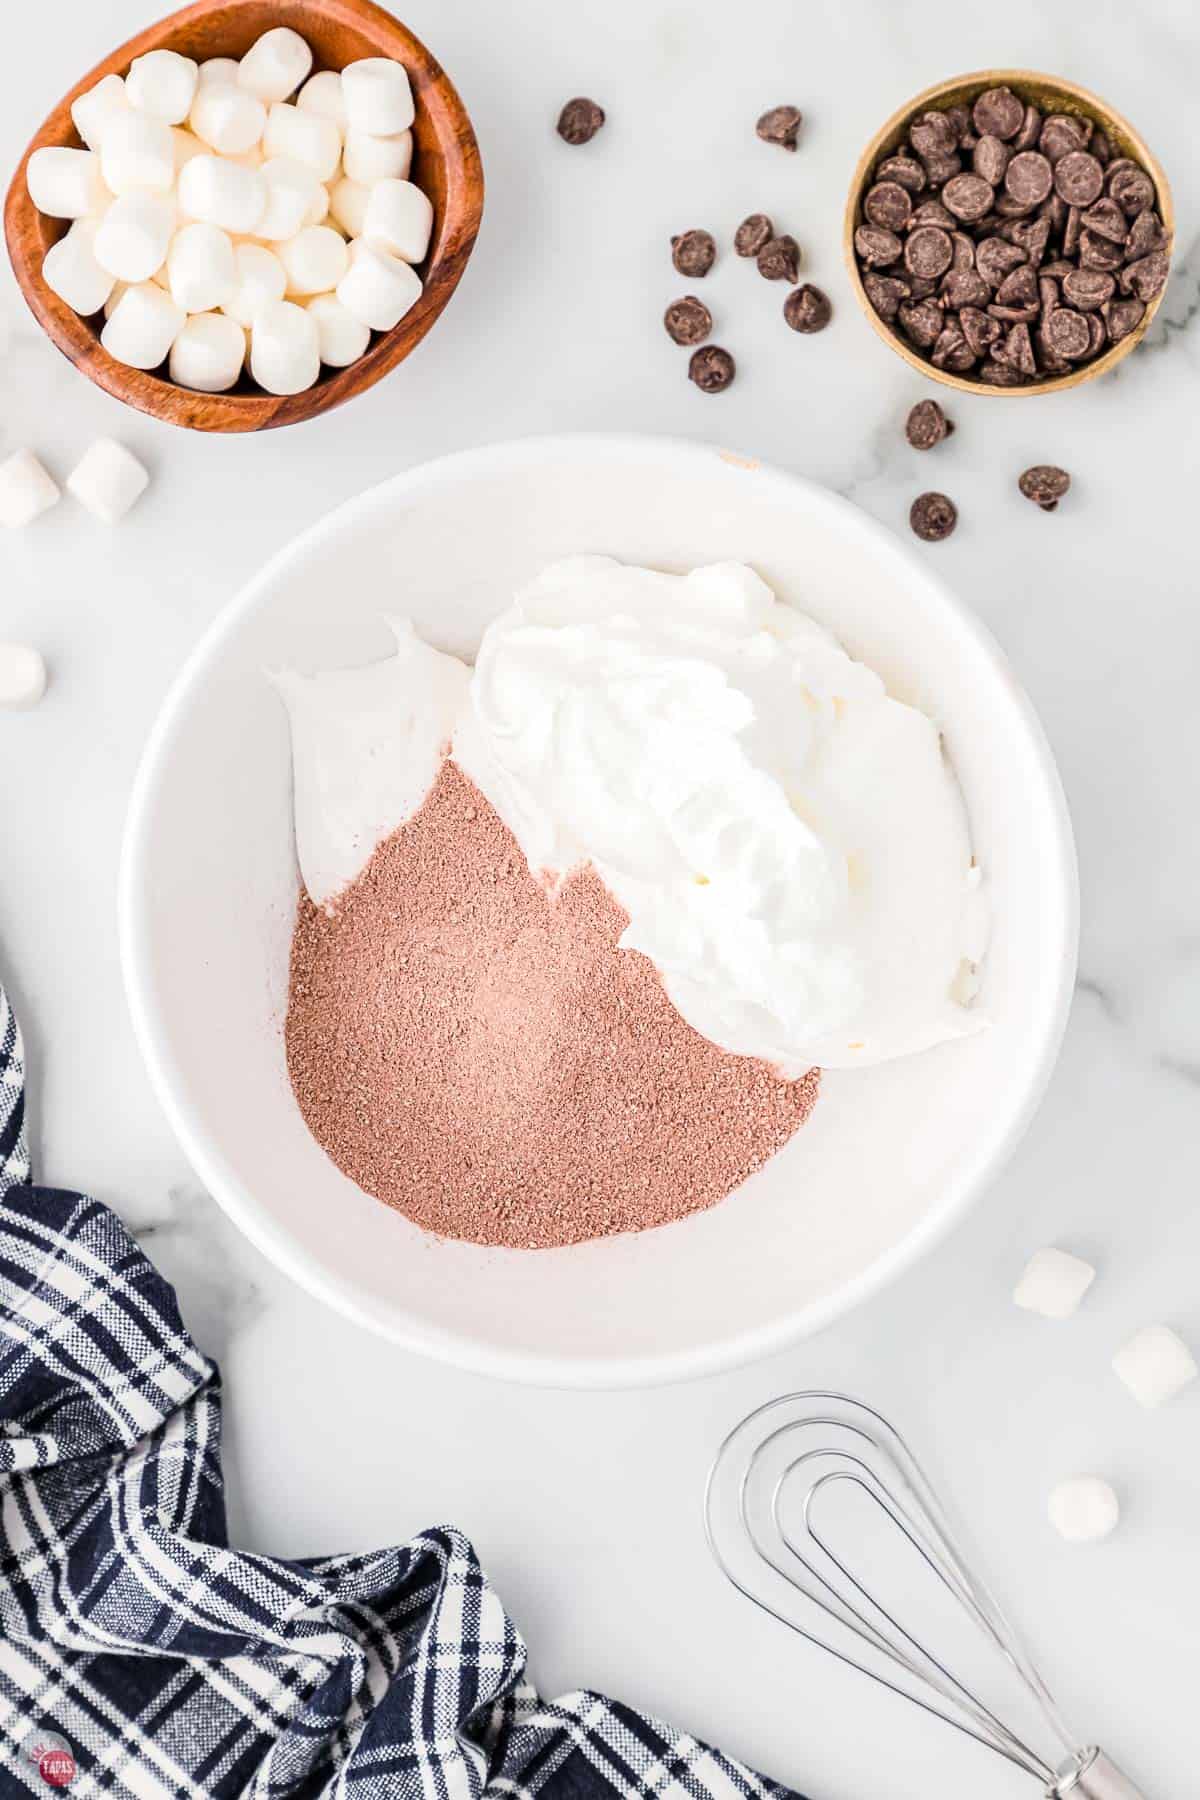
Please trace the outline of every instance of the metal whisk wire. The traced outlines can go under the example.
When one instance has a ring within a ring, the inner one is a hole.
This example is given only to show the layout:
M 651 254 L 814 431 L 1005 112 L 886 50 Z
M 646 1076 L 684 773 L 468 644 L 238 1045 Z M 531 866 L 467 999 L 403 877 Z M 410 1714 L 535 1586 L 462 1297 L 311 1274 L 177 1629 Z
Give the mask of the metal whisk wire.
M 768 1614 L 846 1665 L 983 1745 L 1043 1783 L 1050 1800 L 1139 1800 L 1137 1792 L 1099 1750 L 1078 1748 L 1020 1637 L 961 1549 L 938 1497 L 906 1442 L 884 1417 L 869 1406 L 836 1393 L 815 1391 L 789 1395 L 758 1408 L 728 1434 L 710 1469 L 705 1492 L 705 1525 L 709 1546 L 719 1567 L 735 1588 Z M 1017 1675 L 1064 1759 L 1057 1768 L 990 1708 L 971 1685 L 907 1628 L 836 1550 L 817 1524 L 818 1503 L 849 1488 L 862 1494 L 881 1512 Z M 757 1561 L 891 1667 L 896 1677 L 835 1643 L 737 1571 L 733 1552 L 748 1545 Z M 783 1456 L 770 1487 L 765 1528 L 754 1514 L 752 1491 Z M 785 1503 L 795 1483 L 809 1477 L 800 1508 L 801 1533 L 785 1519 Z M 813 1431 L 822 1436 L 791 1454 L 793 1439 Z M 719 1506 L 726 1488 L 737 1505 L 722 1519 Z

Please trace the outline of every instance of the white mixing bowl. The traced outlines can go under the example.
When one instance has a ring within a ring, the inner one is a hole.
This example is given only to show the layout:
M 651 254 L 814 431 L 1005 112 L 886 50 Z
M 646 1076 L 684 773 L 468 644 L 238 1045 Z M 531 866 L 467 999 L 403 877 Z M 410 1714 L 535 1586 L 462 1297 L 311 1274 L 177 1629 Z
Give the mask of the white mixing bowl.
M 276 558 L 223 613 L 183 670 L 151 735 L 131 804 L 120 884 L 122 953 L 133 1018 L 158 1094 L 198 1175 L 259 1248 L 307 1287 L 357 1320 L 412 1348 L 490 1373 L 552 1385 L 622 1386 L 691 1377 L 778 1349 L 841 1313 L 908 1266 L 959 1215 L 1013 1148 L 1044 1090 L 1060 1041 L 1074 978 L 1078 891 L 1069 819 L 1052 757 L 1032 709 L 995 643 L 931 571 L 937 553 L 907 548 L 849 504 L 804 481 L 706 447 L 646 439 L 581 437 L 517 442 L 451 457 L 395 478 L 327 517 Z M 721 1205 L 666 1228 L 556 1251 L 491 1250 L 433 1239 L 342 1177 L 308 1134 L 287 1084 L 281 1032 L 297 881 L 291 829 L 288 728 L 264 669 L 346 666 L 389 652 L 383 612 L 408 612 L 434 644 L 466 655 L 514 589 L 554 558 L 586 550 L 677 571 L 724 557 L 750 561 L 778 593 L 826 622 L 850 649 L 941 724 L 966 797 L 976 852 L 990 882 L 995 918 L 982 998 L 994 1022 L 986 1033 L 865 1072 L 828 1073 L 813 1117 L 777 1157 Z

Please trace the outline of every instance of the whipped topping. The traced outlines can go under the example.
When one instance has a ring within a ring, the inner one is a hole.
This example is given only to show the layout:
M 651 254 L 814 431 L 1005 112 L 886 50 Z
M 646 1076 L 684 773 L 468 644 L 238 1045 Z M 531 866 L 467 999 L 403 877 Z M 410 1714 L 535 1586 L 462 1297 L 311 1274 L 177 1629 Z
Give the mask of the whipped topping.
M 473 673 L 396 626 L 399 654 L 385 663 L 329 676 L 279 678 L 292 715 L 300 869 L 313 899 L 328 900 L 362 868 L 378 840 L 411 816 L 430 787 L 445 745 L 513 832 L 533 871 L 553 883 L 590 861 L 630 918 L 620 943 L 652 960 L 676 1009 L 699 1033 L 728 1051 L 769 1060 L 784 1074 L 887 1060 L 975 1030 L 983 1020 L 967 1001 L 984 937 L 982 882 L 972 859 L 963 802 L 932 721 L 888 695 L 882 681 L 813 620 L 780 603 L 752 569 L 728 562 L 676 577 L 587 555 L 548 567 L 485 632 Z

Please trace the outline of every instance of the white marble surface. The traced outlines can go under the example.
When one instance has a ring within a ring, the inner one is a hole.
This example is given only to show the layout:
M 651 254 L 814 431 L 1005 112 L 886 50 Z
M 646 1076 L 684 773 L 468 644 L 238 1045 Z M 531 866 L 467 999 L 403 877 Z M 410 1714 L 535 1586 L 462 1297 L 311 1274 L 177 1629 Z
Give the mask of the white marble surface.
M 490 193 L 480 246 L 451 310 L 413 362 L 363 399 L 312 425 L 251 440 L 190 437 L 124 411 L 56 357 L 7 286 L 0 295 L 9 343 L 0 361 L 0 454 L 31 442 L 61 477 L 94 434 L 116 434 L 154 469 L 153 492 L 113 533 L 69 503 L 2 545 L 0 635 L 41 645 L 54 685 L 37 713 L 0 718 L 0 955 L 30 1039 L 35 1147 L 42 1179 L 86 1186 L 118 1207 L 179 1287 L 186 1317 L 226 1371 L 231 1527 L 239 1544 L 286 1554 L 368 1546 L 445 1517 L 469 1530 L 531 1642 L 535 1675 L 549 1689 L 592 1683 L 675 1717 L 825 1800 L 1017 1799 L 1028 1782 L 783 1636 L 720 1588 L 700 1540 L 698 1493 L 713 1444 L 739 1412 L 788 1386 L 832 1384 L 866 1393 L 908 1427 L 961 1501 L 1081 1732 L 1099 1732 L 1159 1800 L 1194 1792 L 1190 1720 L 1200 1648 L 1200 1388 L 1160 1415 L 1141 1414 L 1107 1369 L 1111 1352 L 1138 1325 L 1166 1319 L 1200 1343 L 1200 971 L 1195 510 L 1200 449 L 1200 167 L 1194 154 L 1200 20 L 1181 0 L 969 7 L 942 0 L 848 0 L 838 7 L 708 0 L 516 0 L 499 11 L 459 0 L 411 0 L 407 15 L 459 82 L 481 135 Z M 615 427 L 713 437 L 828 482 L 901 531 L 914 493 L 935 484 L 960 503 L 957 536 L 928 553 L 990 623 L 1030 688 L 1060 759 L 1078 830 L 1084 894 L 1081 990 L 1053 1090 L 1022 1151 L 982 1204 L 921 1268 L 838 1327 L 773 1362 L 672 1392 L 580 1397 L 508 1389 L 420 1362 L 366 1336 L 292 1287 L 243 1243 L 189 1173 L 150 1095 L 130 1033 L 117 968 L 112 894 L 124 804 L 144 735 L 179 661 L 236 587 L 313 515 L 394 471 L 448 449 L 524 432 Z M 904 445 L 899 425 L 925 385 L 879 345 L 855 311 L 838 256 L 843 191 L 860 144 L 896 103 L 944 74 L 1004 62 L 1061 72 L 1104 93 L 1147 131 L 1174 180 L 1180 227 L 1176 277 L 1153 338 L 1113 379 L 1041 401 L 958 401 L 955 439 L 924 461 Z M 705 289 L 741 374 L 726 397 L 701 397 L 657 321 L 679 286 L 666 257 L 669 231 L 705 223 L 722 237 L 757 207 L 792 229 L 836 308 L 835 326 L 813 341 L 792 337 L 777 317 L 783 294 L 726 253 Z M 157 12 L 156 0 L 58 0 L 8 18 L 0 78 L 0 146 L 6 168 L 69 79 Z M 1076 1322 L 1056 1327 L 1012 1310 L 1006 1295 L 1029 1249 L 1053 1240 L 1097 1261 L 1101 1277 Z M 1056 1542 L 1043 1517 L 1052 1481 L 1087 1469 L 1114 1479 L 1126 1510 L 1118 1536 L 1090 1551 Z M 548 129 L 563 98 L 593 92 L 612 122 L 589 150 L 567 151 Z M 1076 485 L 1057 516 L 1043 516 L 1016 495 L 1015 474 L 1035 459 L 1065 463 Z M 786 98 L 808 113 L 804 148 L 794 159 L 754 141 L 757 111 Z

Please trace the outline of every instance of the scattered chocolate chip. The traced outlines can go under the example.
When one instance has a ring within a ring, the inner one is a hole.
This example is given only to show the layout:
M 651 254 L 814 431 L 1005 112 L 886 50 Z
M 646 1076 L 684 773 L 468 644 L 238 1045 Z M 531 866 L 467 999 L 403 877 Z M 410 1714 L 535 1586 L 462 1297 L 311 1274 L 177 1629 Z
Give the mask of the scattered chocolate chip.
M 869 271 L 862 276 L 864 289 L 875 311 L 880 317 L 889 322 L 896 318 L 901 302 L 911 297 L 911 284 L 905 280 Z
M 908 443 L 915 449 L 922 451 L 929 450 L 945 439 L 954 429 L 953 422 L 948 419 L 939 403 L 931 398 L 914 404 L 906 419 L 905 432 Z
M 1025 470 L 1019 478 L 1018 484 L 1021 493 L 1045 511 L 1053 511 L 1070 488 L 1070 475 L 1064 470 L 1052 465 L 1036 465 Z
M 688 370 L 689 378 L 703 393 L 718 393 L 728 388 L 734 379 L 736 371 L 734 359 L 728 351 L 716 345 L 706 345 L 694 351 L 689 361 Z
M 1138 327 L 1145 315 L 1145 308 L 1141 301 L 1136 299 L 1124 299 L 1113 301 L 1102 310 L 1111 343 L 1115 344 L 1120 342 Z
M 759 273 L 767 280 L 785 280 L 790 283 L 796 281 L 801 261 L 801 253 L 797 241 L 790 235 L 785 234 L 770 238 L 758 253 L 756 261 Z
M 702 343 L 711 333 L 713 322 L 709 308 L 695 296 L 686 296 L 669 305 L 664 315 L 664 325 L 668 334 L 677 345 L 692 346 Z
M 942 275 L 952 262 L 953 248 L 949 233 L 937 227 L 927 225 L 912 232 L 904 247 L 904 264 L 913 276 L 935 279 Z
M 1104 272 L 1081 269 L 1073 269 L 1063 278 L 1062 287 L 1063 296 L 1069 305 L 1080 311 L 1097 310 L 1115 294 L 1116 283 L 1112 275 Z
M 1020 152 L 1009 162 L 1005 177 L 1005 192 L 1012 200 L 1026 207 L 1033 207 L 1039 204 L 1048 196 L 1055 181 L 1055 173 L 1046 157 L 1036 150 Z
M 593 100 L 581 97 L 570 99 L 562 108 L 556 127 L 559 136 L 569 145 L 576 146 L 589 142 L 605 124 L 606 118 L 604 110 Z
M 905 229 L 913 210 L 910 192 L 897 181 L 880 181 L 869 190 L 863 202 L 863 213 L 870 224 L 897 232 Z
M 975 101 L 971 116 L 979 135 L 991 135 L 1006 141 L 1015 138 L 1025 120 L 1026 107 L 1008 87 L 998 87 L 986 91 Z
M 1167 280 L 1169 264 L 1166 251 L 1156 250 L 1128 266 L 1121 272 L 1120 281 L 1122 292 L 1126 294 L 1133 293 L 1142 303 L 1149 303 L 1163 290 Z
M 1053 169 L 1053 183 L 1056 191 L 1069 206 L 1088 207 L 1101 195 L 1104 183 L 1103 166 L 1088 151 L 1076 150 L 1069 152 L 1058 160 Z
M 909 516 L 911 529 L 922 540 L 928 542 L 942 541 L 952 533 L 957 523 L 957 511 L 953 503 L 946 495 L 936 492 L 929 492 L 921 495 L 913 502 Z
M 762 114 L 756 122 L 756 134 L 761 140 L 793 152 L 797 149 L 798 136 L 802 122 L 802 113 L 795 106 L 781 105 L 772 108 Z
M 897 183 L 911 193 L 920 193 L 928 183 L 924 168 L 916 158 L 904 154 L 887 158 L 879 164 L 875 172 L 876 182 L 892 181 Z
M 1010 146 L 994 135 L 988 134 L 979 138 L 973 153 L 973 170 L 994 188 L 1002 182 L 1013 152 Z
M 1053 164 L 1069 153 L 1084 149 L 1088 141 L 1088 134 L 1079 119 L 1067 114 L 1052 114 L 1047 117 L 1042 128 L 1038 146 L 1042 153 Z
M 1069 307 L 1057 307 L 1047 317 L 1044 328 L 1045 341 L 1056 355 L 1070 361 L 1075 361 L 1086 355 L 1090 341 L 1090 335 L 1086 321 L 1082 314 Z
M 867 225 L 860 225 L 856 230 L 854 240 L 856 252 L 861 261 L 869 268 L 888 266 L 899 260 L 903 247 L 900 239 L 894 232 Z
M 794 290 L 786 299 L 783 310 L 785 321 L 794 330 L 803 334 L 813 334 L 822 330 L 829 324 L 832 314 L 831 303 L 823 291 L 811 284 L 805 283 Z
M 734 237 L 735 252 L 742 257 L 755 257 L 774 234 L 774 227 L 769 217 L 762 213 L 755 213 L 746 217 L 738 227 Z
M 946 184 L 941 195 L 946 208 L 957 219 L 968 222 L 975 222 L 984 217 L 992 208 L 995 196 L 993 186 L 979 174 L 965 172 L 954 175 Z
M 672 260 L 677 271 L 690 279 L 702 278 L 707 275 L 713 265 L 716 255 L 716 246 L 714 238 L 707 230 L 691 229 L 671 238 Z

